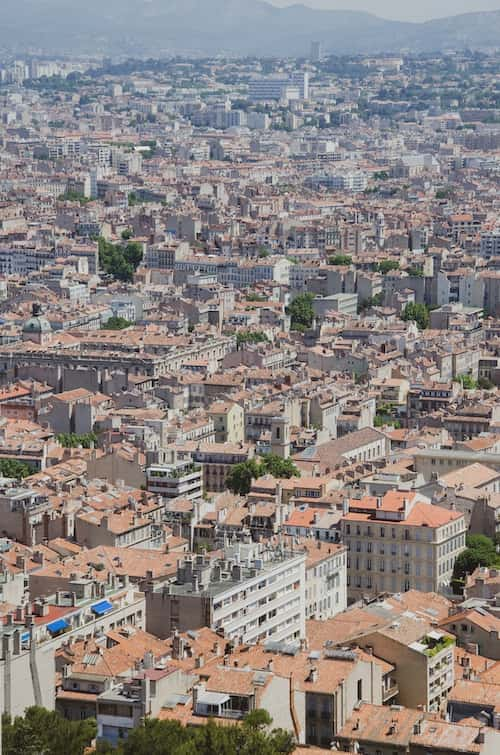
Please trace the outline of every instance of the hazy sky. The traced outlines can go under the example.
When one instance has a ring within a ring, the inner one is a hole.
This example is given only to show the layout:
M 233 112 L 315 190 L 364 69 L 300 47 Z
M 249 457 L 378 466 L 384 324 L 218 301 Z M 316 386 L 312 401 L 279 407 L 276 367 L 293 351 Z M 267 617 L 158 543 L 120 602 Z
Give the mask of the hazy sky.
M 444 16 L 481 10 L 500 10 L 500 0 L 354 0 L 270 0 L 273 4 L 281 6 L 299 3 L 319 8 L 361 10 L 369 11 L 383 17 L 404 20 L 420 21 Z

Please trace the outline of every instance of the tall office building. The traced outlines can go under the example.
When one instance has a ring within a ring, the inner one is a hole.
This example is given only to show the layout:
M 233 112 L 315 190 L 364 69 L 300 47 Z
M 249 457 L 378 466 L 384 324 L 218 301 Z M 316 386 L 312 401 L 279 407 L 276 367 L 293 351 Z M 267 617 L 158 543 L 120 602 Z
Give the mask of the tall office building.
M 291 74 L 280 74 L 269 76 L 261 76 L 252 78 L 249 83 L 249 99 L 254 100 L 279 100 L 283 98 L 307 100 L 309 97 L 309 73 L 306 71 L 298 71 Z
M 322 57 L 323 53 L 322 44 L 320 41 L 312 41 L 310 49 L 310 57 L 311 61 L 316 62 L 320 61 Z

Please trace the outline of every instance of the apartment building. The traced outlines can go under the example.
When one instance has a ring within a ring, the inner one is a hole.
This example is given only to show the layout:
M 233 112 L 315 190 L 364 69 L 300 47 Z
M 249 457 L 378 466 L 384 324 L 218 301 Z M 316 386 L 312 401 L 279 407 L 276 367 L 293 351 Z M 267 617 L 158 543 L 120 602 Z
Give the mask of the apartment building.
M 454 614 L 439 624 L 444 631 L 452 633 L 457 639 L 458 644 L 471 652 L 496 660 L 500 660 L 500 620 L 497 616 L 482 608 L 477 607 Z
M 125 577 L 120 584 L 96 585 L 90 580 L 74 584 L 72 593 L 59 593 L 7 614 L 1 633 L 0 660 L 0 683 L 3 691 L 1 711 L 14 715 L 21 715 L 28 705 L 40 705 L 53 710 L 55 699 L 55 670 L 54 653 L 63 643 L 78 637 L 89 639 L 100 633 L 129 624 L 142 628 L 145 620 L 145 594 L 134 591 Z
M 480 727 L 467 722 L 464 726 L 437 719 L 416 709 L 407 709 L 400 706 L 377 706 L 364 702 L 353 711 L 351 717 L 336 737 L 335 750 L 348 753 L 357 752 L 366 755 L 459 755 L 495 755 L 500 745 L 499 738 L 496 732 L 487 732 Z
M 249 445 L 241 443 L 201 443 L 192 453 L 192 458 L 195 463 L 201 465 L 203 470 L 203 490 L 210 492 L 222 492 L 226 489 L 225 478 L 233 465 L 243 462 L 252 457 L 254 451 Z
M 454 683 L 454 660 L 453 651 L 455 639 L 443 631 L 436 629 L 427 619 L 401 614 L 389 624 L 367 632 L 358 640 L 358 644 L 394 666 L 393 676 L 398 688 L 396 702 L 407 707 L 422 707 L 426 710 L 436 712 L 443 710 L 446 705 L 447 696 Z
M 166 637 L 176 628 L 182 631 L 207 626 L 220 631 L 229 639 L 250 643 L 270 639 L 281 641 L 297 639 L 305 635 L 305 569 L 306 555 L 303 550 L 285 550 L 277 545 L 264 548 L 261 544 L 240 542 L 224 548 L 224 558 L 215 560 L 203 555 L 190 556 L 179 562 L 176 581 L 160 589 L 149 590 L 146 595 L 147 609 L 147 630 L 160 637 Z
M 240 405 L 234 402 L 224 401 L 217 401 L 210 406 L 207 411 L 214 423 L 216 442 L 222 443 L 226 442 L 233 443 L 243 442 L 245 433 L 244 410 Z
M 99 694 L 96 701 L 97 740 L 105 741 L 113 745 L 117 745 L 126 738 L 131 730 L 139 726 L 146 717 L 157 716 L 161 709 L 164 700 L 185 694 L 192 681 L 192 677 L 180 669 L 169 666 L 168 662 L 162 658 L 156 661 L 152 653 L 145 655 L 142 670 L 135 670 L 130 678 L 117 684 Z
M 201 466 L 187 461 L 180 461 L 174 464 L 156 465 L 148 467 L 146 471 L 147 486 L 147 490 L 168 499 L 173 499 L 181 497 L 190 500 L 195 500 L 201 498 L 203 491 L 202 470 Z
M 365 496 L 359 500 L 351 499 L 349 503 L 349 512 L 341 518 L 341 535 L 348 548 L 347 567 L 348 597 L 351 602 L 367 596 L 376 596 L 380 591 L 403 592 L 413 588 L 426 592 L 448 591 L 451 580 L 455 559 L 465 547 L 466 523 L 463 514 L 433 506 L 419 493 L 404 491 L 389 491 L 382 497 Z
M 328 543 L 309 539 L 301 542 L 306 553 L 306 581 L 305 585 L 306 619 L 328 619 L 345 610 L 347 606 L 346 575 L 346 548 L 343 544 Z

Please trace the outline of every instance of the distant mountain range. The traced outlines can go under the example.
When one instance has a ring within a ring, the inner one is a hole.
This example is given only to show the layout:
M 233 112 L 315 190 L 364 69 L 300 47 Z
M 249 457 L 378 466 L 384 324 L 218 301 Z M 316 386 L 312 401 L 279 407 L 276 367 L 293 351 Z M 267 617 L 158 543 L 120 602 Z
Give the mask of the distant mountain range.
M 477 12 L 420 23 L 409 23 L 385 20 L 368 13 L 353 11 L 324 11 L 298 5 L 279 8 L 261 0 L 79 0 L 1 0 L 0 15 L 0 46 L 6 46 L 19 52 L 29 49 L 47 52 L 66 52 L 161 56 L 170 53 L 218 53 L 272 55 L 307 55 L 311 40 L 321 40 L 326 52 L 343 54 L 356 53 L 397 52 L 404 49 L 416 51 L 436 51 L 446 49 L 500 47 L 500 11 Z

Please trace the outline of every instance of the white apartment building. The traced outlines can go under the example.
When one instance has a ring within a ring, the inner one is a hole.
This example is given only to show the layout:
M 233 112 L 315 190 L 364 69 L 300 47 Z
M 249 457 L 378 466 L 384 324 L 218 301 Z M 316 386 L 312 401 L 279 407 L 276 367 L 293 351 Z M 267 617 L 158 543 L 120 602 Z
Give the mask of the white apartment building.
M 307 180 L 307 184 L 314 188 L 325 187 L 334 191 L 342 191 L 352 193 L 356 193 L 364 191 L 367 186 L 367 175 L 362 171 L 354 171 L 356 170 L 339 173 L 324 173 L 315 175 Z
M 347 608 L 347 583 L 346 576 L 347 550 L 344 544 L 336 543 L 328 543 L 317 540 L 309 539 L 305 541 L 306 556 L 306 583 L 305 587 L 306 607 L 306 619 L 314 619 L 325 620 L 333 617 Z
M 500 227 L 495 229 L 481 234 L 480 247 L 480 255 L 485 258 L 488 258 L 500 256 Z
M 225 547 L 223 559 L 214 560 L 204 555 L 188 556 L 178 566 L 176 582 L 147 592 L 147 630 L 162 638 L 168 637 L 175 628 L 183 631 L 208 626 L 236 642 L 253 643 L 270 640 L 289 641 L 305 636 L 305 570 L 306 554 L 303 549 L 286 550 L 282 547 L 265 547 L 258 543 L 239 542 Z
M 342 537 L 348 548 L 347 569 L 348 599 L 352 602 L 364 596 L 374 596 L 383 591 L 395 593 L 415 589 L 425 592 L 449 591 L 455 559 L 464 550 L 467 526 L 463 514 L 433 505 L 419 493 L 393 490 L 386 493 L 383 498 L 366 496 L 359 500 L 350 499 L 348 512 L 341 520 Z
M 147 468 L 146 472 L 147 484 L 148 490 L 165 498 L 172 499 L 180 497 L 191 500 L 202 498 L 203 486 L 203 474 L 201 465 L 197 465 L 190 462 L 179 462 L 175 464 L 163 465 L 155 465 Z
M 309 96 L 309 73 L 306 71 L 299 71 L 289 74 L 278 74 L 270 76 L 261 76 L 252 78 L 249 83 L 249 88 L 248 95 L 251 100 L 279 100 L 283 98 L 308 100 Z

